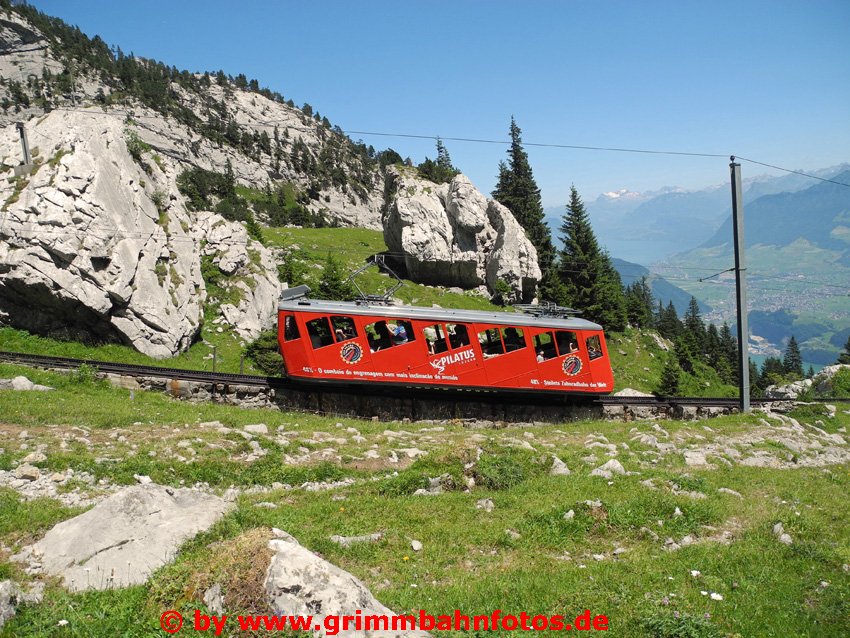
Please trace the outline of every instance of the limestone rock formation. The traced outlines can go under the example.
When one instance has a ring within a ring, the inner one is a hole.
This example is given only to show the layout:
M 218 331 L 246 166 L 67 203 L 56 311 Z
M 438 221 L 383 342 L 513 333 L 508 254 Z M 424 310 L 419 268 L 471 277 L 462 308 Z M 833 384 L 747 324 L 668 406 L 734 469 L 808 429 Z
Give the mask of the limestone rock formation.
M 39 541 L 15 557 L 50 575 L 62 577 L 65 586 L 74 591 L 120 587 L 144 583 L 152 572 L 172 560 L 180 544 L 211 526 L 234 506 L 214 495 L 186 488 L 175 489 L 153 484 L 131 486 L 117 492 L 85 513 L 56 525 Z
M 536 250 L 511 212 L 496 201 L 487 199 L 464 175 L 459 174 L 448 184 L 435 184 L 419 177 L 413 169 L 389 166 L 386 176 L 387 181 L 383 221 L 385 240 L 391 252 L 402 254 L 409 278 L 422 283 L 455 286 L 467 289 L 485 285 L 491 293 L 496 293 L 499 280 L 507 283 L 516 301 L 531 302 L 535 297 L 537 282 L 541 279 Z
M 280 286 L 271 254 L 262 245 L 249 239 L 244 227 L 212 213 L 188 213 L 174 183 L 181 166 L 167 157 L 141 165 L 130 154 L 127 141 L 133 138 L 122 122 L 92 110 L 77 112 L 53 112 L 28 127 L 35 166 L 30 174 L 14 180 L 0 180 L 0 201 L 4 202 L 0 216 L 0 321 L 41 334 L 125 343 L 153 357 L 167 357 L 187 348 L 199 333 L 207 291 L 201 273 L 201 258 L 207 254 L 240 289 L 238 305 L 222 305 L 222 314 L 243 338 L 254 338 L 273 318 Z M 19 155 L 17 130 L 11 125 L 0 131 L 0 157 L 11 158 Z
M 280 538 L 270 541 L 269 546 L 275 553 L 269 566 L 265 581 L 266 595 L 275 614 L 300 615 L 313 615 L 316 624 L 322 624 L 326 616 L 354 615 L 355 610 L 361 610 L 363 617 L 370 615 L 395 615 L 393 611 L 381 604 L 357 578 L 323 559 L 300 545 L 295 539 L 287 534 Z M 360 631 L 350 630 L 336 635 L 354 638 L 420 638 L 430 635 L 422 631 Z M 335 635 L 324 630 L 320 635 Z
M 124 95 L 107 108 L 98 109 L 100 119 L 131 120 L 137 124 L 139 137 L 163 157 L 170 157 L 184 167 L 194 166 L 223 173 L 229 160 L 238 182 L 260 189 L 270 182 L 284 181 L 312 195 L 306 207 L 332 224 L 380 229 L 383 198 L 382 173 L 356 152 L 353 144 L 341 132 L 298 108 L 272 99 L 266 94 L 237 86 L 233 83 L 212 81 L 199 92 L 191 91 L 179 82 L 171 82 L 169 92 L 186 112 L 180 119 L 155 111 Z M 0 98 L 7 98 L 13 107 L 0 111 L 0 126 L 43 115 L 42 102 L 56 108 L 74 109 L 110 99 L 114 93 L 125 93 L 118 78 L 104 78 L 102 73 L 75 59 L 74 91 L 62 94 L 49 82 L 39 83 L 37 91 L 28 86 L 26 78 L 42 78 L 45 70 L 54 77 L 60 75 L 68 64 L 61 56 L 61 47 L 49 46 L 50 39 L 18 12 L 0 9 L 0 77 L 20 81 L 20 90 L 29 97 L 24 105 L 7 84 L 0 85 Z M 229 138 L 266 136 L 280 141 L 280 148 L 267 147 L 250 154 L 230 144 L 211 140 L 198 126 L 192 128 L 186 124 L 188 113 L 200 124 L 210 121 L 212 111 L 221 119 L 220 128 L 233 127 L 239 132 Z M 314 166 L 323 157 L 333 157 L 333 163 L 324 169 L 336 172 L 335 179 L 317 175 L 314 169 L 305 170 L 304 164 Z M 303 160 L 295 163 L 293 155 L 297 155 Z

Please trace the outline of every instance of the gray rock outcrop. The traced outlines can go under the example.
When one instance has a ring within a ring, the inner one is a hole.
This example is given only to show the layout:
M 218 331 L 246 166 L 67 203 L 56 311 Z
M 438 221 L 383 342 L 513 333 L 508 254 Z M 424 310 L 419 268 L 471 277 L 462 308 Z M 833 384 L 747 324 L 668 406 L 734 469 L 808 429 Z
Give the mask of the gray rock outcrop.
M 384 238 L 391 252 L 401 254 L 409 277 L 417 282 L 453 286 L 470 289 L 484 285 L 492 293 L 497 292 L 497 283 L 502 280 L 509 286 L 515 300 L 530 303 L 534 298 L 541 273 L 537 260 L 537 252 L 510 211 L 494 200 L 489 200 L 461 173 L 448 184 L 436 184 L 419 177 L 413 168 L 388 167 L 384 218 Z
M 323 624 L 326 616 L 354 615 L 355 610 L 361 610 L 363 617 L 370 615 L 383 615 L 392 616 L 396 614 L 380 603 L 357 578 L 323 559 L 303 547 L 290 535 L 269 541 L 269 548 L 275 552 L 268 569 L 265 581 L 265 588 L 268 600 L 275 614 L 300 615 L 312 615 L 315 624 Z M 352 638 L 395 638 L 424 637 L 430 635 L 422 631 L 382 631 L 351 630 L 341 631 L 336 635 Z M 330 632 L 322 631 L 318 635 L 335 635 Z
M 39 541 L 16 556 L 17 560 L 29 562 L 31 568 L 62 578 L 66 587 L 73 591 L 114 588 L 144 583 L 152 572 L 172 560 L 180 544 L 212 526 L 233 506 L 215 495 L 187 488 L 175 489 L 153 484 L 126 487 L 107 498 L 85 513 L 56 525 Z
M 34 383 L 24 376 L 18 376 L 11 379 L 0 379 L 0 390 L 7 389 L 21 391 L 48 391 L 54 389 L 50 387 Z
M 274 318 L 280 287 L 272 255 L 263 245 L 250 239 L 243 225 L 209 212 L 188 213 L 175 184 L 180 166 L 167 157 L 141 165 L 128 152 L 128 133 L 120 119 L 99 116 L 97 111 L 53 112 L 30 127 L 29 136 L 33 152 L 39 151 L 34 172 L 15 181 L 0 180 L 0 200 L 4 201 L 0 227 L 0 319 L 13 326 L 46 335 L 125 343 L 152 357 L 169 357 L 187 348 L 199 333 L 207 291 L 201 272 L 201 258 L 208 255 L 228 278 L 223 287 L 236 286 L 238 303 L 221 304 L 222 321 L 229 323 L 243 339 L 255 338 Z M 11 125 L 0 132 L 0 156 L 17 155 L 17 133 Z

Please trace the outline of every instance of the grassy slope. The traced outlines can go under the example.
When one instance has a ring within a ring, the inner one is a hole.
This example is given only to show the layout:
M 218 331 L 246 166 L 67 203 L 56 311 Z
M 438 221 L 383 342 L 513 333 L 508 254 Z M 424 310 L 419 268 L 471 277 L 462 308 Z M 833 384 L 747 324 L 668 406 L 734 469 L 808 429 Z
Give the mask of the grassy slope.
M 223 487 L 344 476 L 363 478 L 386 474 L 386 468 L 361 467 L 353 460 L 374 444 L 382 455 L 407 444 L 392 441 L 383 431 L 410 431 L 430 454 L 390 481 L 366 482 L 334 492 L 275 491 L 239 497 L 238 508 L 210 531 L 187 543 L 174 564 L 157 572 L 148 586 L 119 591 L 70 595 L 50 586 L 43 604 L 22 608 L 0 636 L 161 635 L 156 621 L 164 609 L 191 610 L 200 606 L 199 593 L 214 580 L 227 583 L 242 609 L 252 609 L 260 598 L 256 586 L 262 570 L 250 570 L 271 526 L 287 530 L 308 547 L 361 578 L 385 604 L 398 611 L 423 608 L 432 613 L 508 611 L 574 615 L 585 608 L 609 616 L 612 636 L 648 636 L 644 620 L 674 623 L 673 611 L 689 614 L 700 633 L 654 635 L 753 636 L 799 636 L 841 635 L 848 627 L 850 584 L 841 566 L 850 562 L 850 510 L 843 505 L 850 482 L 849 468 L 779 470 L 748 467 L 685 468 L 680 453 L 651 464 L 642 460 L 645 447 L 632 440 L 631 423 L 583 422 L 533 428 L 530 440 L 520 428 L 470 431 L 450 422 L 440 433 L 418 433 L 418 424 L 392 424 L 181 402 L 141 391 L 129 402 L 127 392 L 50 373 L 0 366 L 0 377 L 24 372 L 33 380 L 58 387 L 51 393 L 0 392 L 0 427 L 11 441 L 22 427 L 34 437 L 29 444 L 48 443 L 47 470 L 74 467 L 120 483 L 132 482 L 132 472 L 148 473 L 158 481 L 176 485 L 201 479 Z M 355 426 L 367 442 L 334 444 L 343 459 L 337 464 L 286 465 L 273 438 L 259 437 L 269 456 L 250 465 L 233 461 L 217 446 L 230 445 L 230 455 L 241 453 L 242 438 L 193 425 L 212 418 L 232 427 L 259 421 L 291 433 L 292 446 L 317 447 L 312 433 L 320 431 L 346 436 L 344 428 Z M 51 525 L 76 513 L 49 499 L 22 504 L 11 491 L 0 492 L 0 540 L 13 550 Z M 493 462 L 490 477 L 505 489 L 475 488 L 472 493 L 455 491 L 431 498 L 407 496 L 425 475 L 458 474 L 478 445 Z M 617 478 L 611 483 L 588 475 L 586 436 L 600 431 L 614 444 L 629 443 L 617 456 L 627 469 L 641 474 Z M 699 423 L 664 423 L 671 435 L 730 438 L 757 425 L 757 416 L 735 416 L 711 420 L 711 433 Z M 639 531 L 643 526 L 664 537 L 710 534 L 702 525 L 736 530 L 732 545 L 702 544 L 667 553 Z M 343 549 L 329 541 L 329 536 L 369 533 L 384 530 L 382 543 Z M 57 450 L 56 437 L 75 426 L 88 427 L 92 446 Z M 173 457 L 177 440 L 191 439 L 200 461 L 188 464 Z M 549 477 L 546 459 L 554 452 L 574 471 L 570 477 Z M 667 479 L 708 496 L 700 500 L 675 495 L 663 486 Z M 779 520 L 796 540 L 790 548 L 777 543 L 770 529 Z M 529 440 L 541 453 L 503 448 L 508 437 Z M 831 432 L 850 423 L 847 404 L 824 427 Z M 10 444 L 0 460 L 5 469 L 28 452 Z M 27 578 L 0 554 L 0 577 Z M 497 508 L 488 514 L 474 508 L 480 498 L 492 498 Z M 605 515 L 589 511 L 581 501 L 600 498 Z M 743 499 L 716 492 L 720 486 L 738 490 Z M 639 483 L 650 477 L 662 488 L 653 492 Z M 410 551 L 410 538 L 424 542 L 422 553 Z M 118 463 L 96 463 L 98 455 L 121 458 Z M 712 601 L 700 591 L 720 592 L 723 601 Z M 615 561 L 610 554 L 616 546 L 629 550 Z M 277 509 L 256 508 L 258 501 L 276 502 Z M 562 520 L 568 508 L 577 512 L 573 521 Z M 506 528 L 520 532 L 520 539 L 508 538 Z M 71 622 L 61 631 L 55 627 L 61 618 Z M 590 556 L 597 552 L 607 556 L 599 563 Z M 109 435 L 125 435 L 123 444 Z

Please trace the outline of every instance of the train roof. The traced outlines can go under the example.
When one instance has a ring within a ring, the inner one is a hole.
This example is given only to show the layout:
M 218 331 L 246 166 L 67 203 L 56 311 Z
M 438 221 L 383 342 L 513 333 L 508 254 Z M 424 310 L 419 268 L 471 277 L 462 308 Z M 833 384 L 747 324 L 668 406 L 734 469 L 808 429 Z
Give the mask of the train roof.
M 282 311 L 357 315 L 464 323 L 484 323 L 534 327 L 549 327 L 557 329 L 578 330 L 603 330 L 600 325 L 584 319 L 573 317 L 538 316 L 524 313 L 495 312 L 414 306 L 398 306 L 380 302 L 367 300 L 354 302 L 315 300 L 296 293 L 296 288 L 283 292 L 278 308 Z

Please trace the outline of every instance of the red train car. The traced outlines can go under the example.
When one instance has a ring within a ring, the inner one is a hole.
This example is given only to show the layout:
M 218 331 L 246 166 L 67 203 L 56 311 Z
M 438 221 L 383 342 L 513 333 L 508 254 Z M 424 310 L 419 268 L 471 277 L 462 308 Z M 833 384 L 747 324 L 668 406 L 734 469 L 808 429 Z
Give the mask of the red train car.
M 613 376 L 602 327 L 589 321 L 573 317 L 520 313 L 506 313 L 390 305 L 376 301 L 340 302 L 308 299 L 306 285 L 285 291 L 279 304 L 278 340 L 288 376 L 303 381 L 340 384 L 365 383 L 531 392 L 535 391 L 593 395 L 610 393 L 613 389 Z

